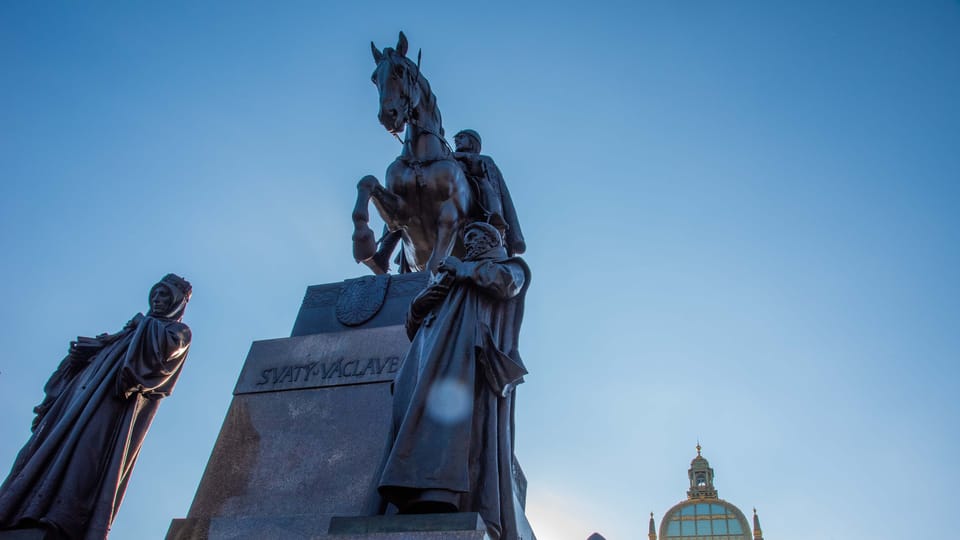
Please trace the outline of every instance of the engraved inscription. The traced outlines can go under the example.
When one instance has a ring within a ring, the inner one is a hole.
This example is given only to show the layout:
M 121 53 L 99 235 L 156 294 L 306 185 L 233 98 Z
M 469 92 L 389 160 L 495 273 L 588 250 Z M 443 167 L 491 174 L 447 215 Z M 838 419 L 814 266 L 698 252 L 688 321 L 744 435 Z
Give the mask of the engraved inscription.
M 402 356 L 410 345 L 403 325 L 382 327 L 275 339 L 254 342 L 234 390 L 234 395 L 372 383 L 389 383 L 394 379 L 402 364 Z
M 376 357 L 361 359 L 347 359 L 342 357 L 326 362 L 315 362 L 266 368 L 261 371 L 260 378 L 256 383 L 258 387 L 297 384 L 323 381 L 329 383 L 340 383 L 349 382 L 342 379 L 359 378 L 376 375 L 393 374 L 398 371 L 400 363 L 400 356 L 389 356 L 384 358 Z

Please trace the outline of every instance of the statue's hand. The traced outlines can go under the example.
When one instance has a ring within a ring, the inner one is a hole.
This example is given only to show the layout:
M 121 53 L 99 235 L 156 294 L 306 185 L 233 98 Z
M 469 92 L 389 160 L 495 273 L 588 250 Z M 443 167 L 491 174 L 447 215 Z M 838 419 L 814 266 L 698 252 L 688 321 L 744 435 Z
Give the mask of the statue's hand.
M 438 272 L 446 272 L 455 277 L 455 279 L 463 279 L 464 263 L 458 258 L 453 256 L 449 256 L 440 263 L 438 270 Z
M 134 317 L 129 320 L 124 327 L 124 329 L 129 329 L 134 328 L 143 320 L 144 316 L 142 313 L 137 313 Z
M 436 307 L 443 303 L 449 291 L 447 288 L 436 286 L 430 286 L 417 295 L 412 302 L 410 307 L 405 325 L 409 338 L 412 340 L 423 321 Z
M 431 310 L 436 306 L 443 302 L 448 292 L 444 290 L 436 288 L 428 288 L 416 298 L 415 303 L 419 310 L 423 311 L 423 315 Z

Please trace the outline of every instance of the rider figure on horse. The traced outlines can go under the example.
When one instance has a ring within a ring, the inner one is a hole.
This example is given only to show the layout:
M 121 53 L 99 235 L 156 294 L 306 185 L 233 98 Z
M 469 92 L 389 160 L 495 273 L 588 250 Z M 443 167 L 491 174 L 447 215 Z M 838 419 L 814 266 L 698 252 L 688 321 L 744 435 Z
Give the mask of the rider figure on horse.
M 480 154 L 481 148 L 481 137 L 474 129 L 463 129 L 454 136 L 455 149 L 454 156 L 463 168 L 474 189 L 480 209 L 483 213 L 482 219 L 498 228 L 502 233 L 509 256 L 525 253 L 525 243 L 512 199 L 499 169 L 490 156 Z

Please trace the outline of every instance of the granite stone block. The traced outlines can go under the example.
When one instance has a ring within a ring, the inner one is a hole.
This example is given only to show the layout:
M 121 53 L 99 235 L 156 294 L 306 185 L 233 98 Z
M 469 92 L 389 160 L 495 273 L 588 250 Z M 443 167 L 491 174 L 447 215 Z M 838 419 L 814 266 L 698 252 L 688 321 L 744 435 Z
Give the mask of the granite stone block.
M 244 516 L 280 516 L 312 511 L 345 514 L 376 513 L 380 501 L 374 496 L 381 461 L 389 441 L 391 397 L 387 383 L 243 395 L 235 396 L 222 430 L 187 517 Z
M 291 336 L 300 336 L 320 333 L 345 331 L 354 328 L 343 323 L 337 318 L 337 305 L 342 293 L 347 290 L 352 280 L 347 280 L 343 282 L 310 286 L 307 290 L 295 322 Z M 425 287 L 428 279 L 428 272 L 390 275 L 385 298 L 379 310 L 367 321 L 357 328 L 372 328 L 402 324 L 412 299 Z
M 347 532 L 330 537 L 326 534 L 333 518 L 372 523 L 406 516 L 377 516 L 387 509 L 376 490 L 385 455 L 391 443 L 392 403 L 391 385 L 409 344 L 403 324 L 410 301 L 426 283 L 426 273 L 398 275 L 379 282 L 383 305 L 371 307 L 348 282 L 309 287 L 291 337 L 253 342 L 234 390 L 234 396 L 187 517 L 173 520 L 167 534 L 167 540 L 249 540 L 271 538 L 298 540 L 334 538 L 338 540 L 490 540 L 483 526 L 476 530 Z M 515 499 L 523 540 L 535 539 L 522 511 L 526 482 L 518 463 L 514 470 L 517 490 Z M 353 313 L 345 309 L 341 293 L 346 289 L 345 297 L 359 303 Z M 369 320 L 350 326 L 337 320 L 338 314 L 354 323 L 370 315 Z
M 244 530 L 256 530 L 270 538 L 274 529 L 284 531 L 283 537 L 306 538 L 323 532 L 331 515 L 372 515 L 380 512 L 382 504 L 376 490 L 383 458 L 389 444 L 392 404 L 390 388 L 399 361 L 409 343 L 402 327 L 393 326 L 254 342 L 235 390 L 235 395 L 186 520 L 176 520 L 170 531 L 172 538 L 240 538 Z
M 354 384 L 392 382 L 399 367 L 401 359 L 410 343 L 402 326 L 391 326 L 260 341 L 253 343 L 234 391 L 235 395 L 252 393 L 314 388 Z

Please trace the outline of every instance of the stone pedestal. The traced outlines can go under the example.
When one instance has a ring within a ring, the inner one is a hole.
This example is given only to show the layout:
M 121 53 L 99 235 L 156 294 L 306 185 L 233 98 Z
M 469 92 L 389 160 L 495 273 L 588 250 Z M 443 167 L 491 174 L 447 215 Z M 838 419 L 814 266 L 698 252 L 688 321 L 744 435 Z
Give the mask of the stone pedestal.
M 401 539 L 485 539 L 487 535 L 481 520 L 477 526 L 476 514 L 450 514 L 430 520 L 423 516 L 379 516 L 386 508 L 376 490 L 381 466 L 390 445 L 392 409 L 391 384 L 409 343 L 402 324 L 410 302 L 426 283 L 425 273 L 379 276 L 308 288 L 291 337 L 254 342 L 239 377 L 232 402 L 187 517 L 173 520 L 167 534 L 167 540 L 244 539 L 282 538 L 287 539 L 354 538 Z M 522 512 L 526 481 L 517 465 L 516 503 L 523 522 L 524 540 L 534 539 Z M 435 529 L 401 528 L 419 526 L 425 518 Z M 459 529 L 442 528 L 454 522 Z M 339 525 L 330 531 L 332 518 Z

